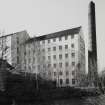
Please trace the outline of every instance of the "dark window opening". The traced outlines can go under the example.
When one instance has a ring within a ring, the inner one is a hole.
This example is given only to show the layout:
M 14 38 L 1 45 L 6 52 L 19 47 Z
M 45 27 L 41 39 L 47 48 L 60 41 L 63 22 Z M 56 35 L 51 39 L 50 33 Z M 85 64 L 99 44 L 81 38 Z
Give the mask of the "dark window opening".
M 66 84 L 69 84 L 69 79 L 67 77 L 66 81 Z

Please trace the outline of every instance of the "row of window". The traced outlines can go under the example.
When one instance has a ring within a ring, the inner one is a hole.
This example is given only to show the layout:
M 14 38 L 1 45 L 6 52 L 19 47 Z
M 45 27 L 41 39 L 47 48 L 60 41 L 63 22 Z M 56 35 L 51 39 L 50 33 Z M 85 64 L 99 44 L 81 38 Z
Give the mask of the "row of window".
M 66 84 L 69 84 L 70 82 L 69 78 L 66 79 Z M 59 79 L 60 83 L 61 86 L 63 83 L 63 79 Z M 72 84 L 75 84 L 75 79 L 72 79 Z M 66 76 L 70 75 L 69 74 L 69 71 L 66 71 Z M 59 74 L 60 75 L 62 76 L 63 74 L 64 73 L 60 71 Z M 54 72 L 54 76 L 56 77 L 57 76 L 57 72 Z M 72 75 L 74 76 L 75 72 L 76 71 L 72 71 Z M 51 75 L 51 72 L 49 72 L 49 75 Z M 29 66 L 30 71 L 31 69 L 31 67 Z
M 60 68 L 64 67 L 63 66 L 63 63 L 61 61 L 59 64 L 59 69 Z M 74 67 L 75 66 L 75 62 L 73 61 L 70 66 Z M 69 63 L 67 62 L 65 62 L 65 67 L 68 67 L 69 65 Z M 57 67 L 58 64 L 54 63 L 53 66 L 55 68 L 57 68 L 58 66 Z M 47 67 L 50 68 L 51 66 L 51 64 L 48 64 Z M 42 66 L 38 65 L 38 69 L 40 69 L 40 67 Z M 47 66 L 43 65 L 43 68 Z
M 59 50 L 62 50 L 63 47 L 60 45 L 59 48 Z M 56 47 L 54 45 L 53 50 L 54 51 L 56 51 Z M 74 48 L 74 44 L 72 42 L 71 47 Z M 65 49 L 68 49 L 68 45 L 65 45 Z M 51 48 L 48 48 L 48 51 L 51 51 Z M 41 51 L 46 51 L 44 49 Z
M 48 68 L 46 67 L 50 68 L 52 67 L 56 69 L 56 68 L 60 67 L 58 68 L 63 68 L 63 63 L 61 62 L 58 64 L 55 63 L 51 66 L 50 62 L 47 66 L 45 65 L 40 66 L 40 65 L 37 66 L 38 68 L 39 71 L 42 66 L 43 66 L 43 69 Z M 65 66 L 66 68 L 69 67 L 69 62 L 65 62 Z M 75 62 L 73 61 L 70 66 L 75 67 Z M 28 66 L 31 67 L 27 69 L 31 70 L 29 69 L 32 67 Z M 35 70 L 35 65 L 34 68 Z
M 66 79 L 66 84 L 69 84 L 70 82 L 69 78 Z M 63 79 L 60 79 L 60 85 L 64 84 L 63 83 Z M 75 79 L 72 79 L 72 83 L 74 86 L 75 82 Z
M 65 73 L 67 77 L 69 75 L 69 71 L 67 71 Z M 54 72 L 54 73 L 55 78 L 58 74 L 58 72 Z M 61 72 L 60 70 L 59 75 L 62 76 L 63 74 L 62 70 Z M 74 76 L 75 75 L 75 71 L 72 71 L 72 75 Z M 51 75 L 51 74 L 52 73 L 48 74 Z
M 67 72 L 59 71 L 61 72 L 53 72 L 54 77 L 59 76 L 57 75 L 61 76 L 64 75 L 69 76 L 69 71 L 65 71 Z M 75 75 L 75 71 L 73 69 L 72 73 L 73 77 Z M 47 74 L 51 76 L 52 75 L 50 71 L 49 73 Z M 32 70 L 30 65 L 28 68 L 30 70 Z M 39 64 L 38 67 L 39 68 L 40 68 Z M 26 70 L 26 65 L 25 68 Z
M 72 59 L 73 58 L 75 57 L 75 53 L 73 51 L 71 54 Z M 66 60 L 68 57 L 69 59 L 69 54 L 67 52 L 65 55 Z M 59 59 L 62 60 L 63 56 L 62 54 L 59 54 Z M 53 55 L 53 59 L 56 60 L 57 58 L 57 56 L 55 55 Z M 29 64 L 31 62 L 31 58 L 29 58 L 28 60 Z M 48 60 L 51 60 L 51 56 L 48 56 Z M 35 57 L 33 57 L 33 63 L 35 63 Z M 47 57 L 43 56 L 42 59 L 45 60 L 46 58 Z M 24 60 L 25 65 L 26 64 L 26 60 Z M 40 58 L 37 59 L 40 60 Z
M 62 45 L 58 45 L 60 46 L 58 47 L 60 51 L 63 49 Z M 52 50 L 55 51 L 57 50 L 57 47 L 55 45 Z M 71 45 L 71 48 L 74 48 L 75 47 L 73 42 Z M 47 50 L 49 53 L 51 50 L 50 46 Z M 65 49 L 68 49 L 68 45 L 65 45 Z M 40 52 L 41 50 L 39 49 L 38 48 L 37 52 Z M 42 51 L 43 52 L 45 52 L 45 49 L 42 49 Z M 33 49 L 33 53 L 35 53 L 35 49 Z M 25 57 L 26 55 L 26 50 L 24 53 Z M 30 49 L 28 53 L 30 56 Z
M 52 40 L 54 41 L 52 42 L 56 42 L 56 39 L 58 38 L 53 38 L 53 39 L 48 39 L 47 42 L 50 43 L 51 41 Z M 66 35 L 65 38 L 65 40 L 68 40 L 68 35 Z M 59 41 L 62 41 L 62 37 L 59 37 Z M 74 37 L 74 35 L 71 35 L 71 39 L 75 38 Z M 44 41 L 43 39 L 42 44 L 45 44 L 45 40 Z
M 63 67 L 63 63 L 59 63 L 59 68 L 62 68 Z M 69 65 L 69 63 L 67 62 L 65 62 L 65 67 L 68 67 Z M 53 65 L 54 68 L 57 68 L 57 64 L 55 62 Z M 74 66 L 75 66 L 75 62 L 72 62 L 71 65 Z M 48 64 L 48 67 L 51 67 L 51 64 Z
M 59 58 L 60 60 L 64 57 L 63 56 L 62 54 L 59 54 Z M 71 57 L 74 58 L 75 57 L 75 53 L 73 53 L 75 52 L 71 53 Z M 68 58 L 69 56 L 69 54 L 67 52 L 65 55 L 65 58 Z M 57 57 L 56 55 L 55 55 L 53 55 L 53 59 L 55 59 L 56 61 Z M 48 56 L 48 60 L 51 60 L 51 56 Z M 44 61 L 45 60 L 45 56 L 43 56 Z

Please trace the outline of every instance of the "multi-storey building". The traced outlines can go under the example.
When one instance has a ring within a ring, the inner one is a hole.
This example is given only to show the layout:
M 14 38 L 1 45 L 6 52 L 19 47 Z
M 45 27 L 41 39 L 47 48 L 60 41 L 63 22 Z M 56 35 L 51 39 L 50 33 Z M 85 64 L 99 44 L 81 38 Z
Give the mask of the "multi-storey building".
M 84 76 L 85 72 L 85 45 L 83 37 L 83 35 L 81 27 L 76 27 L 78 28 L 74 28 L 58 32 L 33 38 L 31 38 L 24 43 L 21 47 L 21 68 L 27 72 L 30 72 L 38 74 L 42 76 L 43 78 L 48 79 L 55 81 L 58 87 L 73 86 L 78 86 L 82 80 Z
M 28 33 L 25 31 L 20 31 L 22 32 L 11 33 L 13 34 L 4 35 L 0 37 L 0 55 L 2 58 L 7 60 L 7 62 L 13 66 L 19 66 L 20 64 L 20 45 L 28 39 L 29 37 Z

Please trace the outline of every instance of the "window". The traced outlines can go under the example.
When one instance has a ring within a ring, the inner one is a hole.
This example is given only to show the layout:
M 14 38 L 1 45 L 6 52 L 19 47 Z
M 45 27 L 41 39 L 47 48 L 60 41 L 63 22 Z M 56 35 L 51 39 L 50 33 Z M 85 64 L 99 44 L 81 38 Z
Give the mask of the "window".
M 33 53 L 35 53 L 35 49 L 33 49 Z
M 60 80 L 60 85 L 64 84 L 63 83 L 63 80 L 61 78 Z
M 26 59 L 24 59 L 24 64 L 26 64 Z
M 65 58 L 68 58 L 68 54 L 65 54 Z
M 33 58 L 33 63 L 35 63 L 35 58 Z
M 56 47 L 53 47 L 53 51 L 56 51 Z
M 26 70 L 26 66 L 24 66 L 25 71 Z
M 56 55 L 53 55 L 53 59 L 56 59 Z
M 45 44 L 45 40 L 44 41 L 43 39 L 42 44 Z
M 48 60 L 51 60 L 51 58 L 52 57 L 48 56 Z
M 75 62 L 72 62 L 72 66 L 75 66 Z
M 62 54 L 60 54 L 59 57 L 59 59 L 62 59 Z
M 60 70 L 59 75 L 63 75 L 63 74 Z
M 17 44 L 19 44 L 19 37 L 17 37 Z
M 70 75 L 69 74 L 69 71 L 66 71 L 66 76 Z
M 75 73 L 75 71 L 72 71 L 72 75 L 76 74 Z
M 30 48 L 30 44 L 28 44 L 29 49 Z
M 45 56 L 43 56 L 43 60 L 45 60 Z
M 44 70 L 46 67 L 46 65 L 44 63 L 43 66 Z
M 33 69 L 35 70 L 35 65 L 33 65 Z
M 71 39 L 75 38 L 74 37 L 74 35 L 71 35 Z
M 40 52 L 40 49 L 38 47 L 38 52 Z
M 53 42 L 56 42 L 56 38 L 55 39 L 54 37 Z
M 30 64 L 31 60 L 29 57 L 29 62 Z
M 17 56 L 17 63 L 19 63 L 19 56 Z
M 68 38 L 67 34 L 65 37 L 65 40 L 69 39 Z
M 66 81 L 66 84 L 69 84 L 69 79 L 67 77 Z
M 49 70 L 48 75 L 51 76 L 51 72 Z
M 71 44 L 71 47 L 74 48 L 74 44 Z
M 75 79 L 72 79 L 72 84 L 75 84 Z
M 65 45 L 65 49 L 68 49 L 68 45 Z
M 29 57 L 30 55 L 30 49 L 28 53 L 29 53 Z
M 42 49 L 42 52 L 45 52 L 45 49 Z
M 59 37 L 59 41 L 63 40 L 62 39 L 62 37 Z
M 50 43 L 50 39 L 48 39 L 48 43 Z
M 56 76 L 56 72 L 54 72 L 54 76 Z
M 51 67 L 51 64 L 48 64 L 48 68 Z
M 19 48 L 17 46 L 17 53 L 19 53 Z
M 52 49 L 48 48 L 48 52 Z
M 68 62 L 66 62 L 65 65 L 67 68 L 69 66 Z
M 59 50 L 62 50 L 62 46 L 59 46 Z
M 31 72 L 31 67 L 29 65 L 29 69 Z
M 53 68 L 56 68 L 56 64 L 52 65 L 55 67 Z
M 59 67 L 62 68 L 62 63 L 59 63 Z
M 24 56 L 26 56 L 26 50 L 24 53 Z
M 73 56 L 71 57 L 75 57 L 75 53 L 70 54 Z
M 38 70 L 40 70 L 40 65 L 38 65 Z
M 39 56 L 38 59 L 39 63 L 41 60 Z

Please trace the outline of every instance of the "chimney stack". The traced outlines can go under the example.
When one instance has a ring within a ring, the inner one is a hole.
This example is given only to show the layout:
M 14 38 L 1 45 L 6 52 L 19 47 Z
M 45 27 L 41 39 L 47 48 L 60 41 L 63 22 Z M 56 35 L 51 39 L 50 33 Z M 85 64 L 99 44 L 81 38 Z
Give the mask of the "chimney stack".
M 95 12 L 95 4 L 92 0 L 89 5 L 89 9 L 88 13 L 89 11 L 88 15 L 88 19 L 89 25 L 88 23 L 89 27 L 89 36 L 88 43 L 89 41 L 88 46 L 89 44 L 88 49 L 88 75 L 90 83 L 91 84 L 92 84 L 96 83 L 98 75 L 97 68 L 97 48 L 96 33 L 96 27 Z

